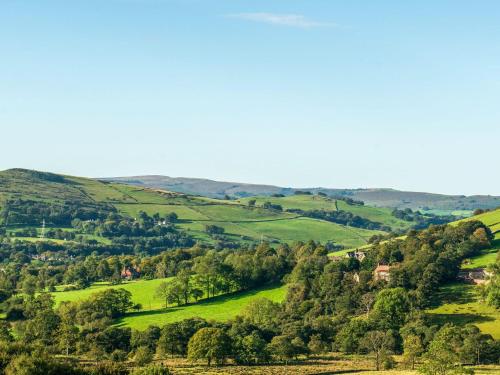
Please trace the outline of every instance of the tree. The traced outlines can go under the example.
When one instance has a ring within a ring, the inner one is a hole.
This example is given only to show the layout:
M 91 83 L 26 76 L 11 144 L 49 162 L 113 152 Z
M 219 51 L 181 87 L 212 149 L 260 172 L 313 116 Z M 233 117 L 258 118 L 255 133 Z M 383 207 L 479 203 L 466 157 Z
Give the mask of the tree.
M 205 232 L 212 235 L 217 235 L 224 234 L 225 231 L 223 227 L 218 226 L 214 225 L 206 225 L 205 228 Z
M 295 359 L 298 359 L 298 356 L 304 354 L 308 354 L 308 348 L 300 337 L 299 338 L 298 336 L 293 338 L 291 342 L 293 349 Z
M 460 374 L 464 374 L 468 372 L 461 365 L 459 355 L 459 351 L 461 343 L 460 330 L 452 325 L 445 325 L 439 330 L 430 344 L 427 352 L 424 356 L 424 364 L 417 370 L 426 375 L 437 375 Z
M 135 363 L 139 366 L 143 366 L 150 363 L 153 359 L 153 353 L 149 347 L 145 346 L 140 346 L 142 347 L 137 348 L 135 352 L 134 359 Z
M 349 323 L 345 324 L 335 337 L 335 347 L 340 351 L 347 353 L 353 353 L 359 350 L 360 342 L 365 334 L 370 328 L 369 324 L 365 321 L 360 319 L 352 319 Z
M 191 271 L 187 269 L 181 269 L 183 270 L 179 271 L 175 279 L 175 281 L 178 285 L 180 294 L 181 294 L 185 304 L 188 304 L 189 300 L 189 296 L 191 295 Z
M 379 371 L 381 367 L 382 362 L 386 359 L 390 351 L 394 344 L 394 340 L 390 332 L 384 331 L 369 331 L 364 337 L 362 341 L 361 346 L 367 349 L 371 353 L 375 354 L 376 364 L 376 370 Z
M 292 341 L 292 337 L 285 335 L 281 335 L 277 336 L 274 336 L 268 346 L 268 348 L 271 354 L 276 357 L 280 360 L 288 364 L 288 360 L 294 357 L 296 353 L 294 346 L 291 341 Z
M 399 329 L 404 324 L 407 314 L 410 312 L 411 308 L 410 302 L 406 291 L 402 288 L 395 288 L 391 289 L 383 289 L 377 296 L 371 316 L 379 325 L 383 329 Z
M 328 349 L 327 345 L 322 339 L 320 334 L 316 334 L 312 336 L 311 337 L 307 346 L 310 353 L 315 354 L 315 355 L 322 354 L 328 351 Z
M 180 355 L 185 356 L 187 352 L 188 343 L 191 338 L 198 330 L 208 326 L 205 320 L 198 318 L 192 318 L 190 319 L 186 319 L 178 322 L 167 324 L 161 329 L 161 334 L 157 346 L 157 351 L 161 354 Z
M 280 305 L 266 298 L 257 298 L 254 299 L 246 305 L 241 313 L 244 318 L 248 321 L 260 327 L 272 327 L 276 325 L 278 321 L 280 311 L 281 311 Z
M 243 324 L 244 327 L 239 326 L 238 324 L 234 323 L 230 332 L 233 345 L 233 355 L 237 364 L 254 364 L 267 362 L 269 359 L 269 354 L 266 347 L 267 343 L 261 336 L 259 332 L 255 330 L 249 334 L 242 337 L 246 332 L 248 327 L 250 330 L 252 326 Z M 243 329 L 239 332 L 242 327 Z
M 62 374 L 69 375 L 85 375 L 83 371 L 68 364 L 59 363 L 54 360 L 23 354 L 14 358 L 5 369 L 5 375 L 58 375 Z
M 31 275 L 26 275 L 28 276 L 25 276 L 22 283 L 22 287 L 23 293 L 29 296 L 33 296 L 35 294 L 36 290 L 37 281 L 35 277 Z
M 203 297 L 204 294 L 202 289 L 197 288 L 192 288 L 190 293 L 193 298 L 194 298 L 197 303 L 199 299 Z
M 477 365 L 481 365 L 481 356 L 484 350 L 486 351 L 492 338 L 491 336 L 486 334 L 482 334 L 478 327 L 471 325 L 469 325 L 464 328 L 463 337 L 464 335 L 463 345 L 460 351 L 460 357 L 467 363 L 474 363 Z
M 205 359 L 209 367 L 214 360 L 218 364 L 222 364 L 228 355 L 229 355 L 231 346 L 230 339 L 226 333 L 221 328 L 213 328 L 205 327 L 207 328 L 202 328 L 193 335 L 188 344 L 188 358 L 191 360 L 198 360 Z
M 10 323 L 5 321 L 0 321 L 0 342 L 11 342 L 14 340 L 14 336 L 12 335 L 11 330 Z
M 165 309 L 169 307 L 168 306 L 170 300 L 171 290 L 168 282 L 163 282 L 158 285 L 158 286 L 155 291 L 155 296 L 163 299 L 165 307 Z
M 403 341 L 404 359 L 405 363 L 409 365 L 413 371 L 415 368 L 415 363 L 417 358 L 422 355 L 424 351 L 424 347 L 421 340 L 420 336 L 414 334 L 410 334 L 405 336 Z

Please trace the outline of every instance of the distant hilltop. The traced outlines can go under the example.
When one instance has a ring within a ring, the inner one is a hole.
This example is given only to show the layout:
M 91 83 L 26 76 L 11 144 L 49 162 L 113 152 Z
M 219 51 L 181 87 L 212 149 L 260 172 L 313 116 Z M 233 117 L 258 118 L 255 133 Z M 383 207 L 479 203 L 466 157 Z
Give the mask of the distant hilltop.
M 299 191 L 307 191 L 313 193 L 321 192 L 331 196 L 344 197 L 362 201 L 369 205 L 381 207 L 452 211 L 496 208 L 500 206 L 500 196 L 480 195 L 467 196 L 461 195 L 449 195 L 420 192 L 410 192 L 384 188 L 360 189 L 337 189 L 316 187 L 312 188 L 292 188 L 258 184 L 218 181 L 198 178 L 173 177 L 157 175 L 141 176 L 105 178 L 101 180 L 119 182 L 139 186 L 161 189 L 188 194 L 205 196 L 215 198 L 223 198 L 227 196 L 234 198 L 254 196 L 269 196 L 277 194 L 292 195 Z

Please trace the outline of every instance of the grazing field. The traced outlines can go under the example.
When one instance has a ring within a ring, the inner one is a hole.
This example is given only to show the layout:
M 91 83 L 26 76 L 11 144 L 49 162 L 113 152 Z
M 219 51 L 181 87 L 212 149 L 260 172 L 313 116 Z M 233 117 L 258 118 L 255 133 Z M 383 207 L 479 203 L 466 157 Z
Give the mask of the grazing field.
M 226 321 L 235 317 L 241 312 L 246 305 L 256 298 L 266 298 L 276 302 L 280 302 L 284 300 L 286 293 L 286 286 L 273 286 L 275 287 L 263 288 L 254 290 L 219 296 L 183 306 L 173 307 L 167 309 L 159 308 L 155 310 L 146 310 L 128 314 L 123 318 L 118 321 L 119 325 L 129 326 L 136 329 L 142 330 L 151 325 L 161 326 L 168 323 L 194 317 L 199 317 L 207 320 Z
M 481 301 L 478 291 L 478 287 L 474 285 L 461 283 L 456 283 L 442 287 L 437 301 L 438 307 L 427 311 L 430 317 L 437 323 L 444 323 L 449 322 L 459 325 L 463 325 L 471 323 L 477 325 L 482 332 L 490 334 L 496 339 L 500 339 L 500 312 L 492 307 L 488 306 L 485 302 Z
M 102 282 L 93 284 L 91 287 L 85 289 L 70 291 L 62 291 L 63 287 L 58 287 L 60 290 L 52 293 L 54 297 L 56 304 L 58 304 L 63 301 L 79 301 L 87 299 L 94 293 L 108 289 L 116 289 L 121 288 L 131 292 L 133 302 L 141 304 L 143 309 L 153 310 L 154 309 L 158 309 L 163 307 L 163 300 L 154 296 L 155 290 L 162 282 L 171 280 L 169 277 L 164 279 L 141 280 L 126 282 L 120 284 L 114 285 Z
M 108 283 L 96 283 L 87 289 L 71 291 L 57 291 L 52 293 L 57 305 L 64 301 L 81 301 L 87 299 L 94 293 L 108 289 L 116 289 L 121 288 L 131 292 L 133 302 L 142 306 L 142 310 L 135 313 L 130 313 L 117 323 L 139 329 L 144 329 L 152 324 L 159 325 L 192 317 L 199 317 L 209 320 L 225 321 L 234 317 L 251 301 L 256 298 L 263 297 L 280 303 L 284 299 L 286 292 L 286 286 L 275 286 L 225 295 L 218 296 L 187 305 L 165 309 L 163 299 L 155 297 L 155 291 L 159 284 L 172 279 L 167 279 L 142 280 L 132 281 L 112 286 Z
M 395 230 L 408 229 L 411 225 L 411 223 L 398 219 L 392 215 L 392 209 L 386 208 L 381 208 L 362 205 L 353 205 L 349 204 L 344 201 L 316 195 L 295 195 L 283 197 L 264 197 L 244 198 L 237 201 L 247 205 L 249 200 L 256 199 L 256 205 L 260 206 L 266 202 L 270 202 L 274 204 L 279 204 L 285 209 L 318 210 L 328 210 L 332 211 L 339 210 L 346 211 L 363 218 L 389 226 Z
M 500 249 L 500 240 L 498 234 L 496 239 L 495 239 L 493 247 L 484 251 L 481 255 L 476 256 L 463 263 L 461 268 L 463 269 L 480 268 L 487 267 L 492 264 L 497 260 L 498 252 Z
M 323 221 L 309 218 L 298 218 L 294 220 L 247 223 L 241 223 L 240 226 L 261 234 L 268 238 L 272 238 L 281 239 L 287 242 L 304 241 L 308 239 L 312 239 L 323 242 L 332 241 L 339 243 L 347 247 L 361 246 L 367 243 L 368 239 L 373 235 L 383 232 L 343 226 L 338 224 Z

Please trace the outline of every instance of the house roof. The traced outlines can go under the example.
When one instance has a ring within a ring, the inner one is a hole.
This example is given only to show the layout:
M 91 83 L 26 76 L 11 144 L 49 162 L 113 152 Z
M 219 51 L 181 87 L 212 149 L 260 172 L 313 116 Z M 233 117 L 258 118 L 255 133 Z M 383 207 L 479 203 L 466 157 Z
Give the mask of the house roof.
M 375 268 L 375 272 L 388 272 L 390 270 L 390 266 L 388 265 L 378 265 L 376 269 Z

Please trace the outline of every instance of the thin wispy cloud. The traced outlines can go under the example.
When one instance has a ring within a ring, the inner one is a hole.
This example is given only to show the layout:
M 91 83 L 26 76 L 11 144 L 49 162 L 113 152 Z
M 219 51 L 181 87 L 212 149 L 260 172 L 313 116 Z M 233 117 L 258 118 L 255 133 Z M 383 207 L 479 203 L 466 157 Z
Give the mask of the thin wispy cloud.
M 334 27 L 338 25 L 328 22 L 321 22 L 313 20 L 299 14 L 280 14 L 260 12 L 256 12 L 254 13 L 241 13 L 228 15 L 228 17 L 240 19 L 249 21 L 269 24 L 273 25 L 300 28 Z

